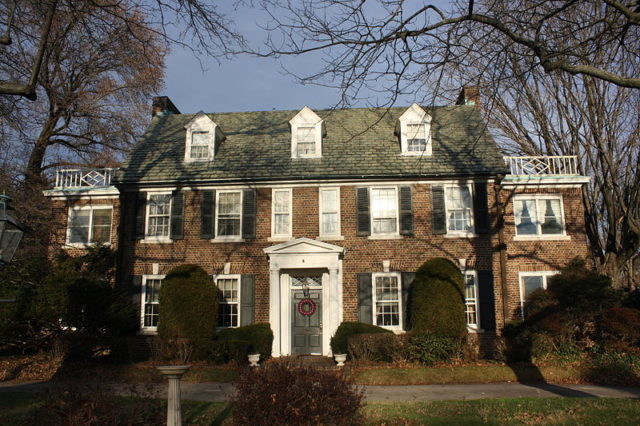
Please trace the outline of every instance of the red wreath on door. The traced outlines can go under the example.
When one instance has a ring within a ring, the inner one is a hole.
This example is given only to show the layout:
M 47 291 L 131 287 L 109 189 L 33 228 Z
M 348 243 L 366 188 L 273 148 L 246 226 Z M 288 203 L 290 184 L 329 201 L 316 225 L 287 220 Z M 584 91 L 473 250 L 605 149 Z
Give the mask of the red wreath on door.
M 314 301 L 308 298 L 305 298 L 300 300 L 297 306 L 297 309 L 300 314 L 304 316 L 310 316 L 314 314 L 316 310 L 317 305 Z

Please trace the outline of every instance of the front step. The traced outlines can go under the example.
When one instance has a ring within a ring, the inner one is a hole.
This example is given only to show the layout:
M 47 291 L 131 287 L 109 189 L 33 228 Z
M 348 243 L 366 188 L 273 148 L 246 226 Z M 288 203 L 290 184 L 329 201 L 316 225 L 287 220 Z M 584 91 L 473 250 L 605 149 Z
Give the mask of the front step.
M 337 369 L 336 364 L 333 358 L 319 355 L 295 355 L 291 357 L 300 363 L 300 364 L 305 366 L 309 366 L 320 369 Z

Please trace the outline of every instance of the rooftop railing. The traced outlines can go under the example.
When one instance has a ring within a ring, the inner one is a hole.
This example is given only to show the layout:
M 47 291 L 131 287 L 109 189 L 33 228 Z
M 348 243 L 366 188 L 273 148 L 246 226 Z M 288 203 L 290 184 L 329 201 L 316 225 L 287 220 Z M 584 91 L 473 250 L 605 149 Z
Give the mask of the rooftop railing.
M 56 171 L 56 178 L 55 189 L 83 188 L 100 187 L 107 187 L 111 185 L 111 182 L 118 168 L 106 168 L 86 169 L 64 169 Z
M 511 156 L 503 158 L 510 170 L 510 175 L 542 176 L 540 175 L 579 175 L 577 164 L 577 156 Z

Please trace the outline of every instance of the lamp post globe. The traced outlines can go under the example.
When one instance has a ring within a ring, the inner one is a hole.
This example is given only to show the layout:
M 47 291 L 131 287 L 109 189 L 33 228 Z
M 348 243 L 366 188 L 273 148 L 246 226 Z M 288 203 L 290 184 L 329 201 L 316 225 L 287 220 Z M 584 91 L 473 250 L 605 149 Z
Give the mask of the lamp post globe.
M 11 261 L 24 233 L 20 226 L 16 222 L 8 213 L 10 209 L 10 205 L 9 205 L 11 198 L 5 195 L 0 195 L 0 264 L 7 263 Z

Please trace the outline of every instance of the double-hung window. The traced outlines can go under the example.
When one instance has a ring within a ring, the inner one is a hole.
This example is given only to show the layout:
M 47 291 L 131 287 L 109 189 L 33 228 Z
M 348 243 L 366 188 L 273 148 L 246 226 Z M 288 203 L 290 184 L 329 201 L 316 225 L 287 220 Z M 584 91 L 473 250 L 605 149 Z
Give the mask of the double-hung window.
M 427 143 L 428 137 L 427 132 L 426 125 L 422 123 L 418 124 L 406 124 L 407 150 L 408 153 L 422 153 L 427 151 Z
M 297 151 L 298 157 L 313 156 L 316 154 L 316 127 L 301 126 L 296 129 L 297 133 Z
M 470 187 L 466 185 L 461 186 L 449 186 L 445 187 L 445 198 L 446 212 L 447 234 L 473 234 L 473 207 Z
M 165 276 L 153 275 L 143 276 L 142 290 L 141 325 L 141 332 L 153 332 L 157 330 L 159 314 L 159 293 L 163 277 Z
M 398 202 L 397 191 L 394 186 L 389 188 L 371 188 L 371 211 L 372 235 L 386 235 L 398 233 Z
M 216 238 L 227 239 L 241 238 L 242 198 L 242 191 L 218 191 L 216 195 L 217 196 L 216 205 L 217 212 L 216 217 Z
M 527 237 L 562 236 L 565 234 L 563 213 L 562 206 L 562 198 L 558 196 L 526 195 L 517 195 L 514 200 L 514 210 L 516 230 L 516 235 Z
M 148 194 L 147 211 L 147 229 L 146 236 L 149 237 L 161 239 L 168 239 L 170 235 L 170 224 L 171 202 L 171 194 Z
M 112 206 L 86 206 L 88 207 L 74 208 L 69 210 L 69 220 L 67 238 L 67 243 L 71 245 L 110 244 L 111 234 Z
M 339 188 L 320 188 L 320 236 L 332 237 L 336 237 L 340 236 L 340 193 Z
M 465 310 L 467 326 L 470 328 L 475 329 L 479 328 L 478 303 L 478 293 L 477 276 L 475 271 L 466 271 L 464 275 L 465 287 Z
M 292 236 L 292 226 L 291 222 L 292 212 L 292 193 L 291 189 L 273 189 L 272 194 L 272 237 L 279 238 L 287 238 Z
M 373 287 L 374 321 L 376 325 L 386 328 L 401 330 L 402 326 L 401 285 L 400 274 L 396 273 L 375 273 L 372 275 L 373 281 Z
M 226 275 L 216 277 L 215 281 L 219 291 L 219 303 L 218 320 L 217 325 L 222 328 L 233 327 L 238 327 L 240 323 L 239 317 L 240 287 L 240 276 Z
M 210 139 L 208 131 L 191 131 L 191 140 L 189 156 L 190 160 L 205 160 L 209 158 L 209 149 Z
M 529 298 L 534 291 L 541 289 L 547 289 L 549 278 L 559 273 L 558 271 L 538 271 L 534 272 L 519 272 L 519 279 L 521 304 L 524 316 L 524 304 Z

